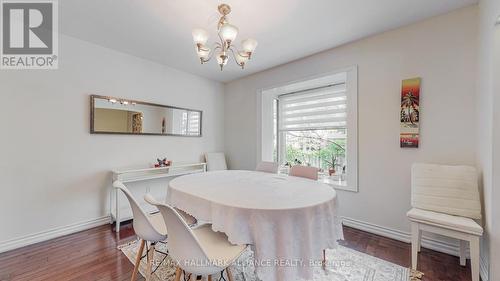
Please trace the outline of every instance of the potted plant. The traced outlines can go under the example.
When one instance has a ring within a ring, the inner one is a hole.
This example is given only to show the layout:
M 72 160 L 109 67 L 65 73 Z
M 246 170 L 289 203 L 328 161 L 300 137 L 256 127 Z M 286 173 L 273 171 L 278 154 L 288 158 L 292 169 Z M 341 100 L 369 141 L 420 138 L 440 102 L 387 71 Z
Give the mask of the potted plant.
M 329 175 L 331 176 L 336 173 L 335 168 L 337 164 L 337 156 L 333 154 L 331 155 L 331 159 L 329 162 L 328 160 L 326 161 L 329 167 Z

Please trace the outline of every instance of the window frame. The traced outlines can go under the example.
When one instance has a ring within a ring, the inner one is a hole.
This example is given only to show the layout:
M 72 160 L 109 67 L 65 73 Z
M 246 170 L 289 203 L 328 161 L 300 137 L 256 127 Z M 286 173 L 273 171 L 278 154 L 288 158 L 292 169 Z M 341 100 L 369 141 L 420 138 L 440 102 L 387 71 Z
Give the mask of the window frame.
M 347 106 L 346 110 L 347 116 L 347 144 L 346 155 L 348 166 L 346 173 L 346 179 L 347 185 L 340 185 L 333 182 L 324 182 L 337 189 L 358 192 L 358 100 L 358 73 L 357 66 L 352 66 L 325 73 L 297 81 L 292 81 L 276 87 L 271 87 L 260 91 L 261 97 L 261 156 L 262 160 L 268 160 L 273 158 L 273 155 L 271 147 L 274 147 L 274 134 L 276 134 L 277 140 L 277 150 L 279 160 L 280 151 L 279 142 L 281 132 L 277 129 L 273 131 L 274 124 L 273 113 L 273 102 L 278 96 L 294 92 L 298 92 L 313 88 L 322 87 L 338 83 L 339 74 L 346 73 L 347 75 L 345 82 L 346 86 Z M 273 123 L 268 121 L 273 119 Z M 279 119 L 279 112 L 277 117 Z

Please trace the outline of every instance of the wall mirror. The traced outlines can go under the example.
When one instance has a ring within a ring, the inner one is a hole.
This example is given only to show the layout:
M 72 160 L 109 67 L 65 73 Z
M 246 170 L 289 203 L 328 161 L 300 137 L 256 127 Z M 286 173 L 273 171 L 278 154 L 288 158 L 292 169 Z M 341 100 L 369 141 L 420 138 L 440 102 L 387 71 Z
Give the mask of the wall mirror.
M 91 112 L 90 119 L 91 126 L 90 133 L 95 134 L 118 134 L 151 135 L 188 136 L 200 137 L 202 134 L 202 111 L 165 105 L 156 104 L 126 99 L 104 96 L 92 95 L 90 103 Z

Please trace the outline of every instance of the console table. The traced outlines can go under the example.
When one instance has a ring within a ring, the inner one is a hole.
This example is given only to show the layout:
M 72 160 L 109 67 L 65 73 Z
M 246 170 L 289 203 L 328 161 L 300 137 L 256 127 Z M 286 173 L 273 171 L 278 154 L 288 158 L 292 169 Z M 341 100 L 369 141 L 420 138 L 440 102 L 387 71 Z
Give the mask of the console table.
M 113 177 L 112 181 L 120 180 L 122 183 L 126 183 L 150 180 L 162 178 L 174 177 L 184 175 L 196 173 L 206 172 L 206 163 L 188 163 L 186 164 L 177 164 L 165 167 L 151 168 L 134 168 L 116 169 L 112 171 Z M 120 190 L 115 188 L 111 191 L 110 198 L 110 205 L 111 223 L 116 222 L 116 232 L 119 232 L 120 228 L 120 222 L 134 218 L 130 207 L 124 208 L 120 207 Z M 140 206 L 147 212 L 153 212 L 157 210 L 148 204 L 144 203 Z

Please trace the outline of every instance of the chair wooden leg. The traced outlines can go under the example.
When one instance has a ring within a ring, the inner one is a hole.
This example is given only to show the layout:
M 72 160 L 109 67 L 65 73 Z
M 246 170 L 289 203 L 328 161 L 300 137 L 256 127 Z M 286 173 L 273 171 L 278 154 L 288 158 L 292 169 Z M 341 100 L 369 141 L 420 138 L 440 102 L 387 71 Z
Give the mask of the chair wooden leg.
M 228 278 L 229 281 L 233 281 L 233 278 L 229 268 L 228 266 L 226 269 L 226 271 Z
M 418 250 L 419 227 L 418 223 L 413 222 L 411 223 L 412 239 L 411 243 L 412 247 L 412 269 L 417 270 Z
M 177 267 L 175 275 L 174 281 L 180 281 L 180 276 L 181 278 L 182 271 L 180 267 Z
M 418 235 L 418 250 L 419 254 L 421 252 L 422 236 L 422 232 L 423 231 L 419 230 Z
M 480 253 L 479 255 L 479 237 L 475 236 L 469 240 L 470 245 L 471 265 L 472 277 L 472 281 L 479 281 L 480 279 L 479 266 Z
M 212 281 L 212 279 L 211 275 L 208 275 L 208 279 L 207 277 L 208 280 L 206 281 Z
M 466 241 L 462 240 L 460 240 L 460 265 L 462 266 L 466 266 Z
M 145 244 L 145 240 L 140 239 L 142 240 L 141 241 L 139 249 L 137 253 L 136 261 L 135 264 L 131 279 L 131 281 L 135 281 L 137 277 L 138 270 L 140 265 L 141 259 Z
M 324 249 L 323 252 L 322 268 L 324 271 L 326 268 L 326 249 Z
M 148 281 L 151 279 L 152 271 L 152 267 L 154 255 L 155 249 L 155 245 L 156 244 L 152 243 L 147 254 L 147 264 L 146 277 L 146 281 Z

